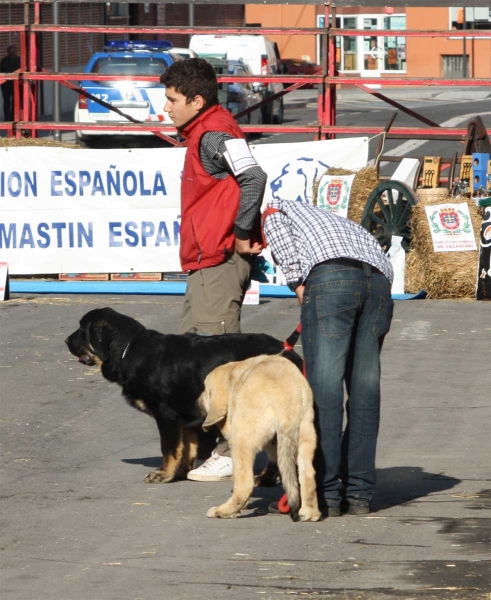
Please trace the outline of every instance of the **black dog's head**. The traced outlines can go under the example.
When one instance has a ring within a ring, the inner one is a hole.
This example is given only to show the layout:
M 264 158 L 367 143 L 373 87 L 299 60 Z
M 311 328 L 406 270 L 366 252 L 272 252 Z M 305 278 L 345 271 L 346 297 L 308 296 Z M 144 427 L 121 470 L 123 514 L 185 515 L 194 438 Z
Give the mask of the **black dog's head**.
M 112 346 L 119 345 L 116 349 L 119 353 L 119 346 L 123 346 L 140 329 L 144 327 L 133 319 L 117 312 L 110 308 L 103 308 L 93 310 L 85 314 L 80 321 L 80 327 L 65 340 L 70 352 L 77 357 L 81 363 L 90 366 L 96 365 L 100 367 L 109 360 Z

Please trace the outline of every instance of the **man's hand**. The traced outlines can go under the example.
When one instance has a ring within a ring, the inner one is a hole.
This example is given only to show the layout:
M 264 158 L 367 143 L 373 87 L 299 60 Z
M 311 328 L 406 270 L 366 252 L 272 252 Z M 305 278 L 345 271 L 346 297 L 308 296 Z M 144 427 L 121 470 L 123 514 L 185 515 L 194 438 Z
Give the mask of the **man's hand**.
M 245 240 L 241 240 L 237 238 L 235 240 L 235 250 L 240 254 L 245 254 L 243 255 L 252 254 L 257 255 L 261 253 L 262 249 L 262 245 L 257 242 L 254 242 L 251 247 L 251 243 L 249 239 Z
M 303 302 L 303 298 L 305 287 L 304 285 L 299 285 L 295 290 L 295 292 L 299 301 L 299 303 L 301 306 Z

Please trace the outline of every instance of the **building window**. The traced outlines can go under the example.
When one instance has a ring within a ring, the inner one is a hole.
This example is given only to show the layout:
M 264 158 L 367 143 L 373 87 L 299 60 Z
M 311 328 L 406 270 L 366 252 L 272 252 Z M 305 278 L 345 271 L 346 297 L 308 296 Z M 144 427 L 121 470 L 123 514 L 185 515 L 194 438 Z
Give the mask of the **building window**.
M 340 14 L 336 19 L 336 28 L 366 30 L 367 34 L 362 37 L 358 36 L 336 36 L 336 69 L 341 72 L 368 72 L 375 75 L 385 71 L 406 71 L 406 37 L 398 35 L 384 37 L 377 34 L 381 29 L 396 31 L 404 31 L 406 27 L 406 16 L 402 14 L 386 16 L 378 14 L 373 15 L 345 16 Z M 317 27 L 324 27 L 324 15 L 317 15 Z M 319 39 L 317 52 L 318 62 L 322 61 L 321 46 Z
M 337 68 L 343 71 L 358 71 L 357 48 L 357 38 L 353 36 L 341 37 L 336 37 L 336 43 L 337 47 L 343 45 L 343 52 L 339 53 L 341 59 Z M 357 21 L 356 17 L 341 17 L 341 28 L 346 29 L 357 29 Z M 337 54 L 336 52 L 338 59 L 338 51 Z
M 465 76 L 464 72 L 463 55 L 461 54 L 459 55 L 442 55 L 442 74 L 443 78 L 450 79 L 461 78 Z M 469 56 L 467 55 L 466 65 L 470 64 L 469 63 Z
M 112 2 L 108 2 L 106 5 L 108 10 L 107 11 L 108 16 L 115 17 L 129 17 L 129 4 L 124 4 Z
M 450 24 L 450 29 L 460 30 L 465 29 L 472 29 L 487 30 L 491 29 L 491 8 L 485 7 L 453 7 L 449 8 Z
M 406 38 L 401 36 L 384 37 L 384 70 L 406 70 Z M 389 30 L 406 30 L 406 19 L 405 15 L 396 15 L 392 16 L 384 17 L 384 29 Z

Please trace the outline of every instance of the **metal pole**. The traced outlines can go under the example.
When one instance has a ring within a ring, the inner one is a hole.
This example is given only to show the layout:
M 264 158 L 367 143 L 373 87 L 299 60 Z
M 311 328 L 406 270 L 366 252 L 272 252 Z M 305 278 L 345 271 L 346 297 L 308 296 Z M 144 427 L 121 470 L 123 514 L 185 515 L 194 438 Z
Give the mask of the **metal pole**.
M 60 86 L 59 82 L 54 82 L 53 97 L 53 119 L 55 123 L 59 123 L 61 120 L 61 109 Z M 53 32 L 53 68 L 55 73 L 60 73 L 60 36 L 59 32 Z M 59 0 L 54 0 L 53 5 L 53 25 L 59 25 L 60 18 L 59 7 Z M 54 139 L 61 142 L 61 132 L 58 130 L 54 130 Z
M 191 2 L 189 5 L 188 14 L 189 12 L 189 26 L 194 26 L 194 4 Z
M 194 4 L 191 2 L 188 7 L 188 15 L 189 27 L 193 27 L 195 22 L 194 11 Z M 188 45 L 189 45 L 191 39 L 191 35 L 189 36 Z
M 330 60 L 330 43 L 331 39 L 329 29 L 330 24 L 329 19 L 330 18 L 329 3 L 326 2 L 324 6 L 324 31 L 322 34 L 321 48 L 322 46 L 322 57 L 323 75 L 331 75 Z M 331 87 L 323 80 L 318 98 L 318 120 L 321 125 L 330 125 L 329 119 L 331 102 Z M 328 137 L 325 133 L 320 133 L 314 137 L 317 139 L 324 140 Z
M 464 36 L 463 41 L 463 78 L 467 78 L 467 66 L 466 47 L 466 39 Z

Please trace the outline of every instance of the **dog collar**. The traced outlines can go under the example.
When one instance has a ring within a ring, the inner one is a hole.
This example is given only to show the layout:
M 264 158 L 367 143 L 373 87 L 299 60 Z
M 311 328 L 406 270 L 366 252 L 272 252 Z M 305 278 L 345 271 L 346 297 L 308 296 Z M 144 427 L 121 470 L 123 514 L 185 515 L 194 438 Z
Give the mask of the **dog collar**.
M 122 360 L 123 360 L 127 352 L 130 345 L 140 331 L 139 331 L 135 333 L 126 346 L 122 354 L 121 359 Z
M 126 346 L 122 354 L 121 360 L 123 360 L 131 343 L 132 340 L 130 340 Z

